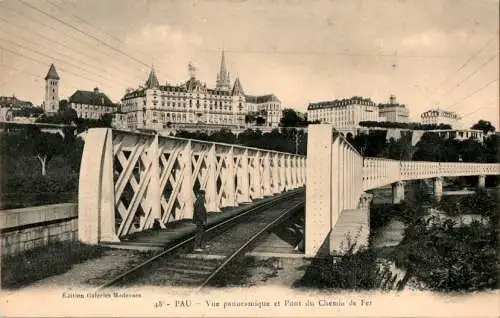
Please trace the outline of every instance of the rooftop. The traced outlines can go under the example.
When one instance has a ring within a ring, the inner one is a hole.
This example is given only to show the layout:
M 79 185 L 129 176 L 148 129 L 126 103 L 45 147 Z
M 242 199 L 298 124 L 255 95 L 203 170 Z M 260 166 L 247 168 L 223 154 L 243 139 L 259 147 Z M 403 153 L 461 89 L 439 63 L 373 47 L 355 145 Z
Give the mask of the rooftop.
M 272 102 L 280 102 L 280 100 L 273 94 L 268 94 L 264 95 L 257 96 L 251 95 L 245 95 L 246 101 L 247 102 L 259 104 L 261 103 Z
M 357 96 L 353 96 L 353 97 L 343 99 L 339 99 L 328 101 L 324 101 L 312 103 L 311 102 L 308 106 L 308 110 L 317 109 L 329 108 L 333 107 L 337 107 L 349 105 L 363 105 L 376 106 L 376 105 L 370 98 L 366 98 Z
M 54 64 L 51 64 L 51 65 L 47 74 L 44 80 L 51 79 L 59 80 L 60 78 L 55 68 Z
M 437 108 L 435 109 L 431 109 L 421 114 L 421 117 L 428 116 L 441 116 L 455 118 L 460 118 L 460 117 L 456 112 L 444 110 L 442 109 Z
M 106 95 L 98 90 L 98 88 L 96 88 L 92 91 L 77 90 L 69 99 L 69 103 L 73 103 L 89 105 L 104 106 L 116 106 L 116 104 L 111 101 Z

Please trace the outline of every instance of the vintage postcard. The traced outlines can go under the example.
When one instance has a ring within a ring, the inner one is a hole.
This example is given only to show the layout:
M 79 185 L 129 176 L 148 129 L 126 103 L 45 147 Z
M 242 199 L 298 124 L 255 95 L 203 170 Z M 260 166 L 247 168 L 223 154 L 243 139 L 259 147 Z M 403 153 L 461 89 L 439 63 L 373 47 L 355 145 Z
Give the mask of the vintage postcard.
M 1 242 L 0 317 L 499 317 L 498 243 L 500 184 L 499 59 L 499 0 L 240 0 L 0 0 L 0 232 Z

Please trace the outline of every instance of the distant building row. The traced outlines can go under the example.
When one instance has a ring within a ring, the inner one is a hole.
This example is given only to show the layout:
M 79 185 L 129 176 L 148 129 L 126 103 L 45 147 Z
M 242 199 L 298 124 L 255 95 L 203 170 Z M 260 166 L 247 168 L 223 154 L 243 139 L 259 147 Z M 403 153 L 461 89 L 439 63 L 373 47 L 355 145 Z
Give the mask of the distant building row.
M 399 104 L 396 100 L 395 96 L 391 95 L 388 103 L 383 103 L 377 104 L 368 98 L 358 97 L 352 97 L 347 99 L 317 102 L 309 104 L 307 111 L 309 121 L 316 121 L 333 124 L 339 131 L 355 133 L 359 126 L 359 122 L 366 121 L 407 123 L 409 118 L 409 111 L 404 104 Z M 454 129 L 461 129 L 460 119 L 462 119 L 455 113 L 438 109 L 434 109 L 424 112 L 421 116 L 421 122 L 424 124 L 448 124 Z
M 94 119 L 100 119 L 104 114 L 115 113 L 119 110 L 118 104 L 112 102 L 110 98 L 103 93 L 96 87 L 93 91 L 78 90 L 68 98 L 68 107 L 75 110 L 79 118 Z M 59 109 L 59 86 L 60 78 L 54 65 L 52 63 L 45 78 L 45 95 L 42 107 L 47 115 L 54 115 Z
M 197 79 L 194 73 L 194 68 L 190 65 L 191 76 L 187 81 L 179 85 L 160 84 L 153 68 L 150 73 L 145 85 L 133 90 L 128 90 L 122 99 L 121 108 L 97 88 L 92 91 L 77 90 L 68 100 L 68 107 L 74 109 L 80 118 L 99 119 L 105 114 L 113 113 L 116 125 L 121 128 L 132 129 L 151 129 L 160 130 L 173 124 L 192 125 L 201 124 L 234 127 L 240 127 L 246 125 L 246 115 L 263 118 L 267 127 L 278 127 L 282 116 L 281 101 L 273 94 L 256 96 L 252 95 L 246 95 L 238 77 L 231 86 L 229 73 L 227 69 L 224 52 L 222 52 L 220 70 L 217 76 L 216 87 L 212 89 Z M 42 106 L 46 115 L 54 115 L 59 109 L 59 90 L 60 76 L 52 64 L 45 78 L 45 94 Z

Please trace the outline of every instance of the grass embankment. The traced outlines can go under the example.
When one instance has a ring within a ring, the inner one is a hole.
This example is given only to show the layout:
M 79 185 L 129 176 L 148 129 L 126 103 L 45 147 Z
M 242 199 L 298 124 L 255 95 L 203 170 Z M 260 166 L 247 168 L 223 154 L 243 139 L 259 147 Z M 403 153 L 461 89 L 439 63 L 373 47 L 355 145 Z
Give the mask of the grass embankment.
M 92 246 L 77 242 L 54 242 L 47 246 L 39 247 L 33 249 L 14 256 L 6 256 L 2 257 L 1 271 L 2 289 L 14 289 L 22 287 L 51 276 L 66 273 L 73 265 L 102 256 L 104 252 L 108 248 L 97 246 Z

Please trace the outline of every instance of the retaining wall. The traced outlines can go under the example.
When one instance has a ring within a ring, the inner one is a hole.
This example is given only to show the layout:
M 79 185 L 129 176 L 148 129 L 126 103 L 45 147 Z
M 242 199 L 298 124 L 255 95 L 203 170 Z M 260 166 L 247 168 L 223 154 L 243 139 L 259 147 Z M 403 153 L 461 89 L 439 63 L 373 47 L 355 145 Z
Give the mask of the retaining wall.
M 78 231 L 78 204 L 74 203 L 66 203 L 62 204 L 47 205 L 0 211 L 0 223 L 1 251 L 2 255 L 15 255 L 39 246 L 45 246 L 54 241 L 73 241 L 77 239 Z

